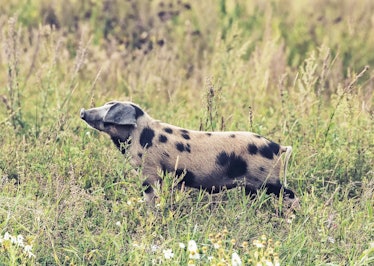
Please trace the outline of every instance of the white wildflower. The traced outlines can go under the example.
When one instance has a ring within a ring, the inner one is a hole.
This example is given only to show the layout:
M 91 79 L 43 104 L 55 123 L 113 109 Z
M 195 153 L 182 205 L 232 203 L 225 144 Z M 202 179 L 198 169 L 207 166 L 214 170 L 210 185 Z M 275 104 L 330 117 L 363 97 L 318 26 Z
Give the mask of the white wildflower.
M 265 260 L 265 265 L 268 266 L 274 266 L 272 262 L 268 260 Z
M 32 246 L 24 243 L 24 237 L 21 235 L 13 236 L 7 232 L 4 235 L 4 237 L 0 235 L 0 243 L 1 245 L 3 241 L 10 241 L 12 245 L 13 244 L 21 248 L 23 248 L 24 249 L 20 251 L 24 253 L 29 257 L 27 258 L 35 258 L 35 255 L 31 252 L 32 250 Z
M 207 257 L 208 261 L 212 261 L 213 260 L 213 256 L 209 256 Z
M 163 251 L 163 252 L 165 259 L 170 259 L 174 257 L 174 252 L 173 254 L 172 249 L 166 249 L 164 250 Z
M 25 245 L 24 247 L 24 251 L 27 252 L 31 252 L 32 250 L 32 246 L 30 245 Z
M 190 240 L 188 243 L 188 251 L 196 251 L 198 250 L 196 242 L 194 240 Z
M 10 240 L 11 235 L 7 232 L 4 234 L 4 240 Z
M 194 240 L 190 240 L 188 243 L 189 258 L 192 259 L 200 259 L 200 255 L 198 250 L 196 242 Z
M 34 254 L 31 252 L 27 252 L 28 257 L 31 258 L 33 257 L 34 259 L 36 257 L 35 254 Z
M 24 248 L 24 254 L 25 252 L 28 256 L 30 258 L 34 257 L 35 259 L 35 256 L 32 252 L 32 246 L 30 245 L 25 245 Z
M 241 266 L 242 264 L 242 262 L 239 256 L 235 251 L 232 255 L 231 262 L 232 266 Z
M 121 222 L 119 221 L 117 221 L 116 224 L 116 226 L 120 227 L 121 226 Z
M 156 252 L 159 248 L 157 245 L 151 245 L 151 252 Z
M 265 247 L 264 244 L 261 244 L 263 243 L 258 240 L 254 240 L 253 243 L 253 245 L 257 248 L 264 248 Z
M 185 247 L 186 247 L 184 243 L 180 242 L 179 245 L 179 246 L 181 249 L 185 249 Z
M 24 240 L 23 242 L 24 238 L 22 235 L 18 235 L 17 238 L 17 245 L 22 246 L 20 247 L 24 247 Z
M 12 244 L 18 244 L 18 241 L 16 237 L 11 235 L 10 236 L 10 240 Z

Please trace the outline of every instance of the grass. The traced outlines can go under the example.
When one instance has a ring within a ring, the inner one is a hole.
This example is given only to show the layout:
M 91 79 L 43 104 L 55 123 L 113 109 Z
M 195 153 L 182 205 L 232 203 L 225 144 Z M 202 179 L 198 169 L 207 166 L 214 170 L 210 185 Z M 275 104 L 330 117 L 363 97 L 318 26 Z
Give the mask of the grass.
M 358 3 L 352 0 L 330 1 L 193 1 L 76 1 L 52 2 L 38 1 L 4 1 L 0 7 L 0 85 L 0 265 L 239 265 L 237 254 L 243 265 L 278 265 L 371 265 L 374 260 L 374 221 L 373 214 L 374 190 L 373 69 L 374 63 L 373 4 L 369 1 Z M 128 158 L 121 155 L 107 137 L 87 127 L 79 117 L 79 108 L 99 105 L 112 99 L 133 100 L 157 119 L 186 128 L 209 130 L 244 130 L 258 133 L 285 145 L 294 146 L 288 172 L 288 184 L 299 196 L 301 204 L 299 211 L 289 213 L 279 200 L 261 193 L 254 199 L 247 198 L 239 188 L 212 196 L 196 190 L 179 191 L 173 189 L 173 174 L 163 176 L 166 185 L 160 190 L 160 200 L 154 209 L 148 208 L 141 198 L 141 173 L 133 174 Z

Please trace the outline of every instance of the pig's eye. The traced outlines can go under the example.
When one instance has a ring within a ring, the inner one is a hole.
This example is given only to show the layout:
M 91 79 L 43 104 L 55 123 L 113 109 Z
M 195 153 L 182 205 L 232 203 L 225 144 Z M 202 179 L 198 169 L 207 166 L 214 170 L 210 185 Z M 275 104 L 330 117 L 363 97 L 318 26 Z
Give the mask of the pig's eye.
M 103 124 L 104 128 L 109 128 L 112 124 L 113 123 L 109 123 L 105 122 Z

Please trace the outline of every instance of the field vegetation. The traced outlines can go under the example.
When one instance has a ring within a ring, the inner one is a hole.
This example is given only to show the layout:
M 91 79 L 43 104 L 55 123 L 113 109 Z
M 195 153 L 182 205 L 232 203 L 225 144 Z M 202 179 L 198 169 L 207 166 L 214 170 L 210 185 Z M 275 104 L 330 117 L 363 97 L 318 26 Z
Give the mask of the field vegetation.
M 346 0 L 272 0 L 268 1 L 190 0 L 127 0 L 76 0 L 54 1 L 2 0 L 0 8 L 0 265 L 373 265 L 374 261 L 374 25 L 374 2 Z M 215 131 L 224 130 L 252 131 L 285 145 L 294 146 L 288 170 L 287 185 L 296 192 L 300 200 L 300 209 L 288 210 L 281 200 L 261 192 L 252 200 L 241 189 L 235 189 L 212 196 L 197 190 L 177 191 L 172 173 L 163 177 L 165 185 L 159 192 L 159 199 L 155 208 L 149 208 L 141 198 L 142 176 L 132 174 L 129 158 L 118 152 L 108 137 L 89 128 L 79 117 L 79 109 L 100 105 L 113 99 L 134 101 L 155 118 L 185 128 Z

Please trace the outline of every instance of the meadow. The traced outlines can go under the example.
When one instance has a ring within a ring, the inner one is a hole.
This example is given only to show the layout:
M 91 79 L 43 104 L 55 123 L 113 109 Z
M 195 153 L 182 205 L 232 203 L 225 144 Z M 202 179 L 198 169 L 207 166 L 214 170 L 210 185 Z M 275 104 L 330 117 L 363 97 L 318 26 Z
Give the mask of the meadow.
M 0 265 L 374 265 L 374 2 L 347 0 L 272 0 L 268 1 L 190 0 L 127 0 L 82 0 L 51 1 L 1 0 L 0 10 Z M 291 211 L 277 198 L 261 192 L 254 198 L 247 197 L 241 188 L 212 195 L 196 190 L 180 191 L 174 188 L 173 173 L 165 175 L 156 206 L 151 209 L 142 199 L 142 174 L 133 175 L 128 156 L 119 153 L 108 137 L 90 128 L 79 118 L 79 109 L 101 105 L 113 99 L 130 100 L 138 104 L 153 117 L 165 122 L 190 129 L 216 131 L 251 131 L 293 148 L 287 176 L 288 186 L 295 191 L 300 200 L 300 208 Z

